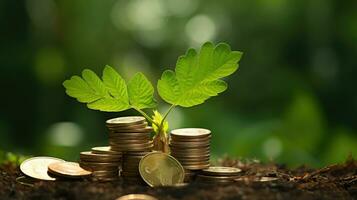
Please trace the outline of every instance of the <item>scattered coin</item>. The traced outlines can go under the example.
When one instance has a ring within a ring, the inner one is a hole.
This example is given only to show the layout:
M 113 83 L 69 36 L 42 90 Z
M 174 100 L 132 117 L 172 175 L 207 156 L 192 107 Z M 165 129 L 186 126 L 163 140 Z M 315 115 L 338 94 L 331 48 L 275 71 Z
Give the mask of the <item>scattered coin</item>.
M 158 199 L 152 196 L 144 194 L 131 194 L 123 196 L 122 196 L 116 199 L 117 200 L 158 200 Z
M 43 180 L 49 180 L 53 181 L 57 179 L 55 177 L 51 177 L 48 173 L 48 166 L 52 163 L 60 162 L 64 162 L 64 160 L 52 157 L 34 157 L 32 158 L 26 159 L 26 160 L 22 162 L 20 166 L 20 170 L 26 175 L 33 178 Z
M 53 174 L 60 176 L 71 178 L 77 178 L 91 175 L 93 173 L 80 167 L 78 163 L 72 162 L 56 162 L 48 165 L 48 171 Z
M 176 184 L 183 183 L 185 174 L 184 169 L 180 163 L 173 157 L 165 153 L 159 152 L 155 152 L 148 154 L 142 158 L 139 164 L 139 171 L 141 176 L 146 183 L 152 187 L 159 186 L 171 186 Z
M 241 171 L 241 169 L 233 167 L 224 167 L 216 166 L 212 166 L 210 167 L 202 170 L 202 174 L 206 175 L 217 176 L 238 176 Z
M 229 183 L 235 181 L 239 176 L 240 171 L 241 173 L 241 169 L 233 167 L 229 167 L 213 166 L 206 169 L 203 169 L 197 176 L 197 181 L 204 183 L 213 183 L 211 184 L 218 183 Z

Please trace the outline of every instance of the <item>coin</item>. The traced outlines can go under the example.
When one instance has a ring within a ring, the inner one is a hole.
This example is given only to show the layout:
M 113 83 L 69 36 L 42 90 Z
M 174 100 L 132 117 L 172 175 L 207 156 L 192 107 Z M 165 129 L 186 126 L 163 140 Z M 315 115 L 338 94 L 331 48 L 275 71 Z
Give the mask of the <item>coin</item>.
M 93 153 L 89 151 L 85 151 L 80 153 L 80 159 L 84 161 L 91 162 L 120 162 L 122 157 L 121 155 L 109 154 L 99 154 Z
M 20 170 L 26 175 L 30 177 L 42 180 L 56 180 L 56 178 L 49 176 L 48 171 L 48 167 L 51 163 L 60 162 L 64 162 L 64 160 L 52 157 L 34 157 L 32 158 L 26 159 L 26 160 L 22 162 L 20 166 Z
M 117 151 L 113 151 L 110 146 L 103 146 L 99 147 L 95 147 L 91 148 L 92 153 L 97 154 L 112 154 L 120 156 L 122 155 L 122 152 Z
M 148 124 L 147 122 L 143 122 L 143 123 L 132 125 L 119 125 L 119 126 L 115 124 L 106 124 L 107 128 L 111 130 L 111 129 L 115 130 L 116 129 L 122 129 L 120 128 L 127 129 L 138 129 L 145 128 Z
M 110 171 L 96 171 L 92 172 L 92 176 L 99 177 L 108 177 L 119 176 L 119 170 L 117 169 L 118 170 Z
M 144 194 L 131 194 L 123 196 L 122 196 L 116 199 L 117 200 L 158 200 L 158 199 L 152 196 Z
M 120 134 L 109 134 L 109 140 L 150 140 L 150 134 L 146 133 L 129 133 L 128 135 Z
M 186 169 L 193 170 L 199 170 L 207 168 L 211 165 L 209 164 L 205 164 L 207 165 L 184 165 L 185 170 Z
M 114 124 L 118 126 L 122 125 L 126 126 L 140 124 L 144 122 L 145 122 L 145 118 L 141 116 L 129 116 L 125 117 L 121 117 L 110 119 L 106 121 L 106 124 Z
M 202 172 L 202 174 L 206 175 L 217 176 L 238 176 L 241 171 L 241 169 L 233 167 L 224 167 L 216 166 L 212 166 L 207 169 L 203 169 Z
M 48 165 L 48 171 L 53 174 L 70 178 L 77 178 L 85 176 L 91 175 L 92 172 L 86 170 L 80 167 L 78 163 L 72 162 L 56 162 Z
M 139 164 L 139 171 L 141 176 L 146 183 L 152 187 L 159 186 L 168 186 L 173 185 L 179 183 L 183 183 L 185 173 L 184 169 L 180 163 L 173 157 L 165 153 L 159 152 L 154 152 L 144 156 L 141 160 Z
M 203 137 L 199 138 L 201 137 L 196 138 L 192 137 L 188 137 L 178 136 L 170 135 L 170 137 L 171 141 L 184 142 L 199 142 L 208 141 L 206 142 L 210 141 L 211 135 L 205 136 L 207 137 Z
M 171 136 L 174 137 L 182 137 L 191 138 L 189 137 L 195 138 L 206 137 L 210 135 L 211 133 L 211 131 L 207 129 L 199 128 L 183 128 L 181 129 L 176 129 L 171 131 Z
M 130 129 L 131 128 L 127 129 L 116 129 L 115 131 L 111 131 L 112 134 L 128 133 L 149 133 L 153 131 L 153 128 L 149 126 L 148 126 L 144 128 Z
M 200 174 L 196 176 L 198 177 L 196 178 L 200 178 L 201 179 L 214 181 L 221 180 L 228 180 L 233 181 L 239 177 L 235 176 L 208 176 Z
M 119 168 L 120 163 L 107 163 L 91 162 L 87 162 L 81 161 L 79 164 L 81 167 L 85 169 L 90 171 L 103 170 L 115 170 Z

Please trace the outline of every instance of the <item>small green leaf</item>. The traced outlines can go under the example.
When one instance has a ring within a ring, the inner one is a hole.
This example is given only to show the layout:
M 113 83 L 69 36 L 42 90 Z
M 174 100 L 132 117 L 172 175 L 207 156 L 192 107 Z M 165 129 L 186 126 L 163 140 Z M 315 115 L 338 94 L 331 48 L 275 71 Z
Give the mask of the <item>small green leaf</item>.
M 89 86 L 81 77 L 77 76 L 72 76 L 70 80 L 68 80 L 64 81 L 63 85 L 66 89 L 66 93 L 70 96 L 77 99 L 79 102 L 86 103 L 92 102 L 97 100 L 101 98 L 100 96 L 96 94 L 94 90 L 92 90 Z
M 108 66 L 106 66 L 103 71 L 103 75 L 102 77 L 104 85 L 106 86 L 110 94 L 116 99 L 122 102 L 123 105 L 129 106 L 129 99 L 128 95 L 127 88 L 125 81 L 112 67 Z
M 138 109 L 151 108 L 155 107 L 156 105 L 156 100 L 155 100 L 153 95 L 154 93 L 154 89 L 152 85 L 149 81 L 145 76 L 145 75 L 141 73 L 138 73 L 134 75 L 134 77 L 129 81 L 128 86 L 128 92 L 130 104 L 133 107 Z
M 103 83 L 97 75 L 92 71 L 88 69 L 84 69 L 86 70 L 83 70 L 82 75 L 83 78 L 87 83 L 90 87 L 91 88 L 95 91 L 96 94 L 102 97 L 105 96 L 109 96 L 108 91 Z
M 73 76 L 70 80 L 66 80 L 63 84 L 66 89 L 66 93 L 70 96 L 76 98 L 80 102 L 87 103 L 88 108 L 95 110 L 110 112 L 117 112 L 126 110 L 130 108 L 128 96 L 125 82 L 116 71 L 112 68 L 108 66 L 104 69 L 103 74 L 103 81 L 92 71 L 87 69 L 83 70 L 82 74 L 82 78 L 78 76 Z
M 189 49 L 185 55 L 180 57 L 177 61 L 175 71 L 166 70 L 162 75 L 160 80 L 158 81 L 157 88 L 160 96 L 168 103 L 185 107 L 191 107 L 202 103 L 209 98 L 213 96 L 216 96 L 227 89 L 227 85 L 224 81 L 220 79 L 230 75 L 238 69 L 238 63 L 242 55 L 242 53 L 238 51 L 231 51 L 230 46 L 222 42 L 216 46 L 209 42 L 203 45 L 199 53 L 198 53 L 193 49 Z

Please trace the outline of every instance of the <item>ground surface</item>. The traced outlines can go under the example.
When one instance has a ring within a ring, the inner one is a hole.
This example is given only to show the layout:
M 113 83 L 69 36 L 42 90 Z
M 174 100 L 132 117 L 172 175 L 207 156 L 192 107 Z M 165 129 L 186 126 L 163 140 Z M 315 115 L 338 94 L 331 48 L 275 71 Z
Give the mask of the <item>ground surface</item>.
M 289 170 L 282 166 L 270 164 L 261 164 L 254 162 L 243 163 L 236 160 L 225 159 L 220 163 L 226 166 L 237 166 L 243 169 L 242 177 L 244 181 L 237 182 L 226 185 L 212 185 L 192 183 L 187 186 L 179 188 L 170 187 L 166 188 L 151 188 L 147 186 L 141 186 L 124 184 L 120 181 L 103 183 L 93 182 L 82 180 L 71 181 L 67 180 L 53 182 L 37 181 L 29 179 L 21 179 L 20 181 L 16 178 L 24 176 L 20 172 L 18 168 L 11 165 L 4 165 L 0 166 L 0 199 L 32 199 L 37 200 L 46 199 L 98 199 L 102 200 L 111 199 L 115 199 L 123 195 L 133 193 L 140 193 L 149 194 L 159 199 L 169 200 L 174 199 L 196 200 L 207 199 L 280 199 L 357 199 L 357 161 L 350 160 L 343 164 L 339 165 L 333 165 L 320 169 L 309 169 L 305 167 L 301 167 L 293 170 Z M 278 177 L 279 181 L 267 182 L 255 182 L 251 180 L 258 176 L 263 176 Z

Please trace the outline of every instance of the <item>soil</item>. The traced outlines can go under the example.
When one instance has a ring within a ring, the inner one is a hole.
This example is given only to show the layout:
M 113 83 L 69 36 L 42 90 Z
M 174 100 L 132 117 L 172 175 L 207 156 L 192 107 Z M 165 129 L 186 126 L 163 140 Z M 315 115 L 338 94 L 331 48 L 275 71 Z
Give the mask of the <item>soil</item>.
M 183 187 L 169 187 L 153 188 L 143 185 L 133 185 L 126 184 L 121 181 L 113 182 L 92 182 L 85 180 L 62 180 L 53 182 L 39 181 L 23 177 L 18 167 L 8 164 L 4 164 L 0 166 L 0 199 L 32 199 L 37 200 L 46 199 L 98 199 L 103 200 L 110 199 L 112 200 L 126 194 L 137 193 L 142 193 L 151 195 L 159 199 L 169 200 L 178 199 L 192 200 L 209 199 L 226 199 L 230 200 L 243 199 L 333 199 L 357 199 L 357 161 L 350 159 L 344 163 L 329 166 L 319 169 L 312 169 L 304 166 L 294 169 L 287 169 L 284 165 L 268 164 L 264 164 L 254 161 L 243 161 L 224 158 L 218 164 L 228 166 L 235 166 L 243 169 L 241 180 L 233 183 L 223 185 L 215 184 L 206 184 L 195 182 Z M 253 181 L 258 177 L 275 177 L 279 180 L 268 182 L 261 182 Z

